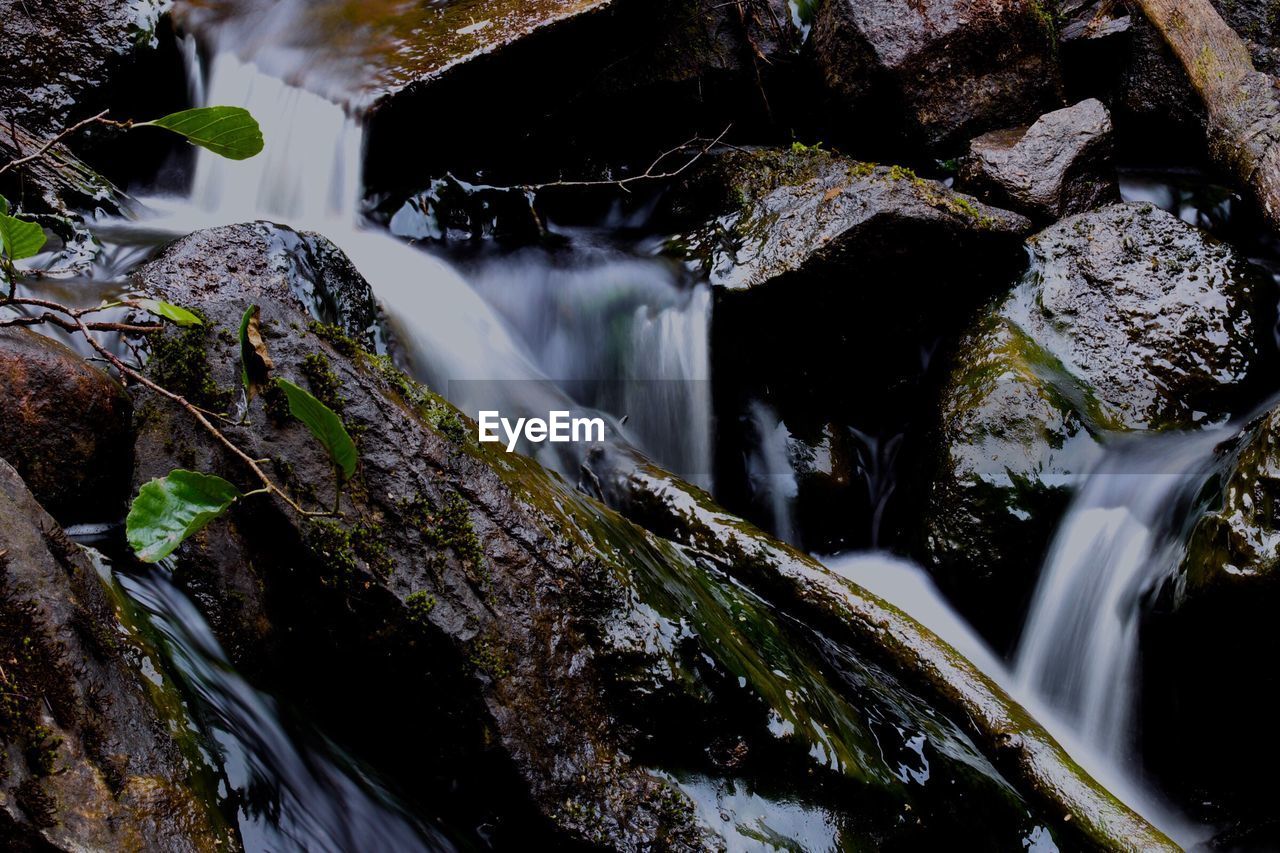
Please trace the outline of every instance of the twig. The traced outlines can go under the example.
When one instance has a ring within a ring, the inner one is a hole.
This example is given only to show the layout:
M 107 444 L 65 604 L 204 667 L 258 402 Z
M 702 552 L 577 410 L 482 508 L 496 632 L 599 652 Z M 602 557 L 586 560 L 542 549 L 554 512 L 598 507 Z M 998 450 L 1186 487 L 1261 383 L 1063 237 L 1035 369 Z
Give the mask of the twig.
M 536 191 L 553 188 L 605 186 L 615 186 L 629 192 L 628 184 L 646 180 L 662 180 L 676 177 L 688 169 L 723 139 L 732 127 L 731 123 L 714 138 L 708 141 L 698 136 L 660 154 L 643 173 L 619 179 L 605 180 L 561 180 L 547 183 L 519 185 L 517 188 L 529 191 Z M 699 151 L 691 158 L 674 170 L 660 173 L 655 171 L 668 157 L 685 150 L 700 142 L 704 143 Z
M 76 132 L 92 124 L 98 123 L 126 129 L 132 126 L 132 121 L 116 121 L 106 118 L 108 110 L 104 110 L 63 130 L 45 143 L 33 153 L 10 161 L 0 166 L 0 175 L 14 168 L 35 160 L 45 155 L 52 148 Z

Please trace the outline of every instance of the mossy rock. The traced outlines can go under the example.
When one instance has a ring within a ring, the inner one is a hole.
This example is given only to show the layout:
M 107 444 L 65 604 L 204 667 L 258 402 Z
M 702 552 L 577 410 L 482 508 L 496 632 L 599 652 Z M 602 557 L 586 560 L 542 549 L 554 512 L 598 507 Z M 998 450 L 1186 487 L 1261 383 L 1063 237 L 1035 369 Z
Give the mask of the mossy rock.
M 180 851 L 236 850 L 240 842 L 219 809 L 214 776 L 204 761 L 212 745 L 196 741 L 195 727 L 173 683 L 163 673 L 157 648 L 141 630 L 110 581 L 102 578 L 89 553 L 73 542 L 36 502 L 12 467 L 0 460 L 0 702 L 0 845 L 13 849 Z
M 1014 639 L 1052 533 L 1078 476 L 1088 472 L 1110 435 L 1132 431 L 1192 429 L 1220 420 L 1250 399 L 1254 374 L 1261 361 L 1258 336 L 1268 323 L 1257 298 L 1264 293 L 1258 271 L 1216 240 L 1148 205 L 1119 204 L 1063 220 L 1029 240 L 1033 266 L 1023 282 L 958 343 L 954 368 L 943 394 L 939 434 L 941 454 L 925 520 L 923 550 L 943 586 L 1000 646 Z
M 317 681 L 303 680 L 301 701 L 327 709 L 326 731 L 362 742 L 368 759 L 416 797 L 454 804 L 470 788 L 501 826 L 525 826 L 530 837 L 553 844 L 572 839 L 624 849 L 700 849 L 764 833 L 794 843 L 817 837 L 820 846 L 938 845 L 959 831 L 993 846 L 1009 846 L 1055 820 L 1039 814 L 1038 794 L 1023 794 L 967 736 L 965 722 L 934 709 L 879 659 L 798 624 L 696 552 L 634 526 L 524 457 L 476 443 L 474 424 L 383 358 L 351 344 L 351 330 L 309 326 L 305 307 L 271 259 L 280 242 L 268 226 L 236 226 L 197 233 L 175 244 L 136 274 L 140 289 L 205 312 L 215 328 L 235 324 L 246 303 L 257 304 L 277 375 L 294 376 L 315 353 L 324 353 L 345 401 L 343 418 L 359 431 L 360 471 L 341 497 L 342 518 L 304 521 L 264 496 L 234 510 L 176 551 L 175 577 L 194 592 L 237 661 L 253 673 L 315 671 Z M 183 414 L 143 394 L 136 484 L 184 461 L 247 486 L 244 470 Z M 250 405 L 247 425 L 225 428 L 253 457 L 271 458 L 296 494 L 308 483 L 327 506 L 332 483 L 330 465 L 300 424 L 272 422 L 259 398 Z M 724 824 L 720 810 L 734 811 L 735 792 L 748 791 L 764 808 L 784 801 L 807 816 L 804 827 L 743 815 Z M 233 347 L 214 344 L 209 357 L 215 381 L 230 382 L 238 368 Z M 930 781 L 922 785 L 901 767 L 924 772 L 913 738 L 921 738 Z M 768 565 L 769 557 L 738 549 L 740 566 Z M 436 791 L 425 767 L 439 767 L 449 786 Z M 494 800 L 492 789 L 510 784 L 512 795 Z M 381 736 L 411 726 L 413 738 Z M 379 736 L 367 736 L 375 712 Z

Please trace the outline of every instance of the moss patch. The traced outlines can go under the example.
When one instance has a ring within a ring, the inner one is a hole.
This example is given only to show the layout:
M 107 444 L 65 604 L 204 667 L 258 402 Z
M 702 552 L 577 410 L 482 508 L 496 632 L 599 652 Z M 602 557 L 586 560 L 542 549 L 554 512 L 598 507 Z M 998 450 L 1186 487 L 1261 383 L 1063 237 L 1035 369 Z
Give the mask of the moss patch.
M 150 338 L 150 359 L 146 368 L 151 378 L 165 388 L 202 407 L 217 411 L 225 411 L 233 396 L 234 390 L 220 387 L 213 378 L 208 353 L 210 328 L 207 316 L 194 311 L 203 321 L 202 325 L 177 328 L 168 326 L 162 334 Z

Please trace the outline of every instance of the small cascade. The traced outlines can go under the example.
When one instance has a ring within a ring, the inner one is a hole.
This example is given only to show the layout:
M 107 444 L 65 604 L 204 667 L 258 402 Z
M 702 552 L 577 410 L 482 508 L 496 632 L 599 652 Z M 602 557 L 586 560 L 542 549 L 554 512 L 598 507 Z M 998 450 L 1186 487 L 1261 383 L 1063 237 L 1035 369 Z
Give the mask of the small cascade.
M 1139 697 L 1139 624 L 1148 595 L 1177 571 L 1183 552 L 1183 518 L 1189 503 L 1211 473 L 1214 446 L 1226 436 L 1218 429 L 1189 435 L 1154 436 L 1113 450 L 1088 478 L 1058 530 L 1034 594 L 1015 659 L 1018 682 L 1053 708 L 1090 744 L 1130 764 L 1134 753 L 1134 715 Z
M 425 826 L 396 805 L 392 798 L 339 752 L 317 736 L 308 744 L 288 729 L 274 699 L 251 686 L 234 671 L 200 611 L 170 582 L 167 572 L 152 570 L 137 575 L 112 572 L 104 561 L 99 564 L 106 581 L 118 583 L 160 638 L 168 667 L 183 684 L 194 711 L 218 752 L 226 787 L 219 793 L 236 806 L 238 829 L 246 849 L 337 851 L 368 849 L 408 851 L 453 850 L 455 846 L 436 828 Z
M 1189 847 L 1204 839 L 1205 831 L 1176 813 L 1105 745 L 1080 735 L 1074 722 L 1059 713 L 1056 705 L 1046 701 L 1019 671 L 1012 671 L 944 597 L 925 568 L 889 554 L 868 552 L 821 558 L 829 569 L 905 612 L 949 644 L 1031 714 L 1058 743 L 1098 782 L 1184 847 Z M 1169 474 L 1185 483 L 1187 477 Z M 1146 477 L 1129 474 L 1136 481 Z
M 771 408 L 756 400 L 749 407 L 748 420 L 756 440 L 755 448 L 748 453 L 746 462 L 748 481 L 753 497 L 757 504 L 767 507 L 771 520 L 769 527 L 775 537 L 792 544 L 798 544 L 794 521 L 794 502 L 798 493 L 798 484 L 791 462 L 789 446 L 790 433 Z

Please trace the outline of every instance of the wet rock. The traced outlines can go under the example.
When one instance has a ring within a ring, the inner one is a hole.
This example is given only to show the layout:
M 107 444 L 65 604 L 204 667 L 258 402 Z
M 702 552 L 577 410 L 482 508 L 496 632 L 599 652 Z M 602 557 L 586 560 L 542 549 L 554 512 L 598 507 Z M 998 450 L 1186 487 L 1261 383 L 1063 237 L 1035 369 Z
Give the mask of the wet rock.
M 1137 430 L 1192 429 L 1221 418 L 1248 398 L 1250 371 L 1258 362 L 1256 337 L 1268 322 L 1257 306 L 1263 289 L 1256 271 L 1222 244 L 1150 205 L 1119 204 L 1063 220 L 1029 240 L 1034 265 L 1023 283 L 958 344 L 954 369 L 943 395 L 940 434 L 942 454 L 927 511 L 925 551 L 941 584 L 1000 646 L 1012 641 L 1073 476 L 1085 472 L 1110 434 Z
M 932 340 L 961 332 L 971 316 L 1023 268 L 1025 254 L 1020 241 L 1032 228 L 1025 217 L 988 206 L 901 167 L 859 162 L 820 150 L 798 149 L 789 152 L 766 150 L 725 153 L 708 159 L 672 196 L 667 209 L 677 235 L 668 247 L 713 284 L 712 371 L 718 429 L 717 490 L 731 510 L 750 515 L 750 484 L 743 479 L 742 460 L 757 444 L 743 420 L 758 404 L 768 405 L 793 435 L 815 443 L 829 424 L 887 437 L 901 431 L 905 422 L 921 422 L 920 388 Z M 867 482 L 861 476 L 844 481 L 842 505 L 868 507 Z M 871 524 L 845 527 L 858 533 L 856 543 L 819 535 L 808 547 L 871 545 Z
M 999 2 L 989 0 L 832 0 L 819 8 L 811 35 L 811 48 L 842 113 L 865 126 L 870 116 L 919 145 L 944 148 L 989 130 L 1026 123 L 1058 102 L 1060 86 L 1052 16 L 1038 0 Z
M 118 383 L 62 344 L 24 328 L 4 328 L 0 330 L 0 432 L 4 437 L 0 455 L 15 467 L 44 508 L 63 521 L 114 521 L 122 516 L 128 489 L 132 440 L 130 400 Z
M 11 466 L 0 460 L 0 742 L 0 843 L 8 849 L 183 851 L 237 849 L 240 844 L 214 807 L 213 791 L 201 787 L 194 743 L 180 743 L 179 737 L 190 737 L 192 722 L 171 715 L 182 706 L 171 684 L 157 673 L 158 655 L 132 624 L 85 551 L 71 541 L 37 503 Z
M 1264 0 L 1211 0 L 1214 7 L 1223 18 L 1246 42 L 1254 63 L 1258 70 L 1275 76 L 1280 70 L 1280 16 L 1274 3 Z
M 1044 115 L 1029 127 L 989 132 L 973 140 L 959 176 L 965 189 L 1042 221 L 1054 221 L 1066 215 L 1084 212 L 1120 198 L 1112 161 L 1112 124 L 1106 107 L 1094 98 Z
M 5 21 L 4 39 L 0 43 L 0 64 L 6 71 L 0 78 L 0 124 L 18 123 L 34 134 L 47 136 L 101 109 L 104 93 L 113 75 L 131 60 L 139 45 L 150 43 L 164 4 L 150 0 L 129 3 L 122 0 L 72 0 L 56 3 L 25 0 L 0 0 L 0 19 Z
M 1187 546 L 1178 593 L 1179 602 L 1234 589 L 1240 592 L 1274 587 L 1280 567 L 1280 530 L 1276 527 L 1280 514 L 1280 410 L 1272 410 L 1247 427 L 1236 440 L 1224 448 L 1219 473 L 1213 483 L 1217 496 L 1196 522 Z
M 200 232 L 173 245 L 136 275 L 140 288 L 207 313 L 208 336 L 198 344 L 213 387 L 231 386 L 238 376 L 238 346 L 218 331 L 235 328 L 246 305 L 258 304 L 276 375 L 332 390 L 362 455 L 357 477 L 342 491 L 340 518 L 302 519 L 275 500 L 255 496 L 178 549 L 174 574 L 204 607 L 240 665 L 264 677 L 291 675 L 304 704 L 323 713 L 326 730 L 358 739 L 365 757 L 437 809 L 481 801 L 490 839 L 587 840 L 618 849 L 695 849 L 732 843 L 782 798 L 805 814 L 833 813 L 812 836 L 763 816 L 770 835 L 825 847 L 864 843 L 939 843 L 958 828 L 996 845 L 1023 837 L 1037 824 L 1024 802 L 956 728 L 854 652 L 787 621 L 760 599 L 687 551 L 633 526 L 524 458 L 476 443 L 474 424 L 376 355 L 361 327 L 311 327 L 297 285 L 280 276 L 281 229 L 259 224 Z M 334 499 L 332 467 L 303 426 L 287 420 L 264 394 L 250 404 L 248 425 L 223 427 L 231 439 L 272 470 L 309 509 L 329 507 Z M 253 485 L 243 467 L 181 412 L 151 395 L 139 394 L 136 485 L 180 465 Z M 904 739 L 924 730 L 929 784 L 903 787 L 899 761 L 916 766 Z M 761 810 L 736 829 L 732 793 L 749 789 Z M 414 731 L 413 738 L 386 738 L 387 730 Z M 908 801 L 919 822 L 899 820 Z M 974 802 L 983 803 L 983 821 L 972 820 Z

